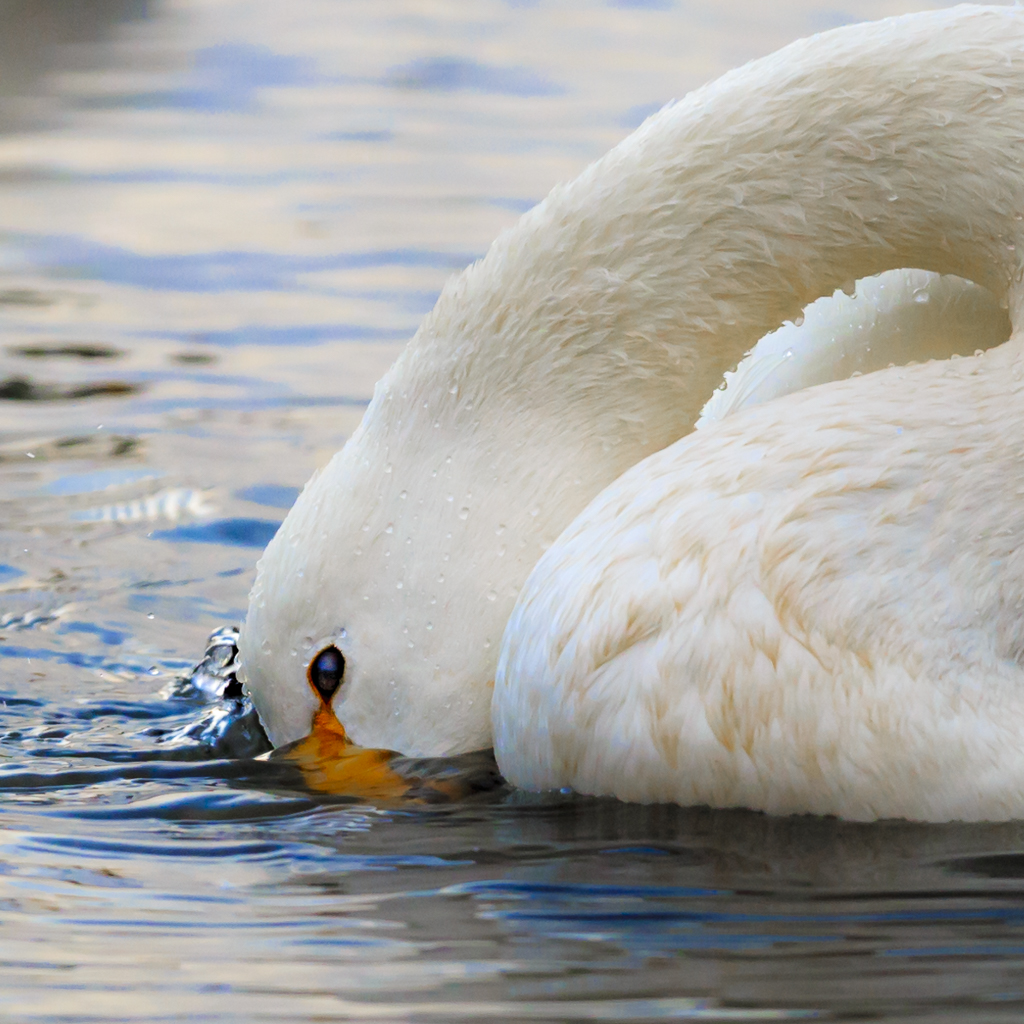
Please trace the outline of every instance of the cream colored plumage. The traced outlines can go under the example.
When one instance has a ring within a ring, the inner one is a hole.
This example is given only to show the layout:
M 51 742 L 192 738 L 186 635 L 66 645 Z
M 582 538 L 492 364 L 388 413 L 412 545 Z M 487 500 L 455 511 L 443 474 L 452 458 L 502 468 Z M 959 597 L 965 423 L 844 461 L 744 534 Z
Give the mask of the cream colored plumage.
M 706 403 L 695 426 L 699 430 L 743 409 L 805 388 L 927 358 L 971 355 L 1008 339 L 1010 332 L 1009 319 L 990 292 L 956 277 L 943 277 L 918 270 L 894 270 L 857 283 L 855 294 L 849 296 L 840 290 L 811 304 L 796 323 L 788 323 L 761 339 Z
M 309 658 L 328 643 L 344 651 L 345 680 L 332 709 L 356 742 L 414 753 L 446 754 L 490 744 L 512 783 L 618 796 L 872 817 L 995 818 L 1024 815 L 1024 553 L 1024 411 L 1018 335 L 985 355 L 884 371 L 787 395 L 686 437 L 719 380 L 761 336 L 846 282 L 902 266 L 959 275 L 987 288 L 1020 324 L 1024 193 L 1024 11 L 967 6 L 826 32 L 731 73 L 657 115 L 572 183 L 558 188 L 442 293 L 436 307 L 378 389 L 359 429 L 326 469 L 308 485 L 262 559 L 240 645 L 250 691 L 275 744 L 307 734 L 318 702 L 304 679 Z M 936 355 L 925 338 L 912 356 Z

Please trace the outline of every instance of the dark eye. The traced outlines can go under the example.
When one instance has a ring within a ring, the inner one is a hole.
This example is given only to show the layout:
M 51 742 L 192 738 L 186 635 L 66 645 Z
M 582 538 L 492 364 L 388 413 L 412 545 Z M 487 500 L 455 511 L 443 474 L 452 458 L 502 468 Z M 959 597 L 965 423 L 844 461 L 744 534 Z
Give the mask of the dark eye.
M 329 703 L 343 681 L 345 665 L 345 660 L 342 653 L 333 645 L 319 652 L 309 665 L 309 681 L 325 703 Z

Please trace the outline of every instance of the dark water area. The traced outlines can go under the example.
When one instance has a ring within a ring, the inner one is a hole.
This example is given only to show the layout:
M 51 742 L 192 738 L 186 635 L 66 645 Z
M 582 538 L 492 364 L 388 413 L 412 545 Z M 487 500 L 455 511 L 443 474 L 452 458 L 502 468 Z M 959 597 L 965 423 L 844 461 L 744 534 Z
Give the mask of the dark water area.
M 188 678 L 212 630 L 241 621 L 257 557 L 309 474 L 346 440 L 387 368 L 445 282 L 556 183 L 573 176 L 666 101 L 737 64 L 815 30 L 913 8 L 896 0 L 699 5 L 669 0 L 417 2 L 210 0 L 0 1 L 0 722 L 0 1018 L 21 1022 L 576 1021 L 1018 1021 L 1024 1011 L 1024 825 L 871 825 L 492 791 L 454 804 L 377 806 L 311 792 L 281 763 L 256 759 L 266 747 L 253 716 L 217 673 Z

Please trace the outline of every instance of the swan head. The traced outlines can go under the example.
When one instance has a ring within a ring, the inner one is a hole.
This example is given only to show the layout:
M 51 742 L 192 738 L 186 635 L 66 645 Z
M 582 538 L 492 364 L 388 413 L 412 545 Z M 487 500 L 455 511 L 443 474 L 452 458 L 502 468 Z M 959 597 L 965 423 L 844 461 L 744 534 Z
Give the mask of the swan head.
M 490 746 L 490 700 L 499 643 L 520 586 L 554 532 L 566 515 L 530 493 L 548 487 L 546 473 L 521 473 L 496 428 L 454 381 L 426 380 L 408 364 L 419 360 L 415 343 L 378 386 L 362 423 L 345 446 L 305 487 L 260 561 L 239 645 L 246 684 L 272 742 L 278 746 L 306 737 L 325 702 L 352 743 L 422 756 L 441 756 Z M 316 658 L 335 647 L 343 664 L 335 693 L 317 693 Z
M 491 671 L 489 649 L 500 641 L 502 621 L 487 593 L 500 585 L 478 560 L 463 561 L 456 552 L 480 546 L 469 517 L 459 518 L 469 499 L 464 492 L 451 502 L 428 504 L 420 485 L 435 480 L 453 467 L 447 455 L 423 465 L 423 472 L 397 482 L 389 455 L 370 450 L 357 436 L 306 487 L 261 559 L 240 644 L 246 684 L 275 747 L 307 736 L 322 702 L 327 702 L 353 742 L 415 754 L 436 755 L 489 746 Z M 341 655 L 335 692 L 317 692 L 317 657 L 334 647 Z M 432 550 L 434 558 L 412 560 L 412 551 Z M 435 628 L 435 623 L 462 622 L 464 629 Z M 478 572 L 487 575 L 485 592 L 474 577 Z

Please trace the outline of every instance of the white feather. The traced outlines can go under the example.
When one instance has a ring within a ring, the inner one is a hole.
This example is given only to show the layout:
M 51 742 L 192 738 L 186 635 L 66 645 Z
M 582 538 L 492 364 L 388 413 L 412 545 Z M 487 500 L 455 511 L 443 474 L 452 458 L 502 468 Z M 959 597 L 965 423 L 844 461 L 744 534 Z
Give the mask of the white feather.
M 723 384 L 708 400 L 695 426 L 700 430 L 734 412 L 804 388 L 915 361 L 923 354 L 931 358 L 971 355 L 1009 338 L 1010 322 L 989 291 L 955 277 L 942 277 L 919 270 L 891 271 L 857 283 L 855 295 L 848 296 L 841 290 L 810 304 L 796 323 L 788 323 L 760 340 L 734 372 L 726 372 Z

